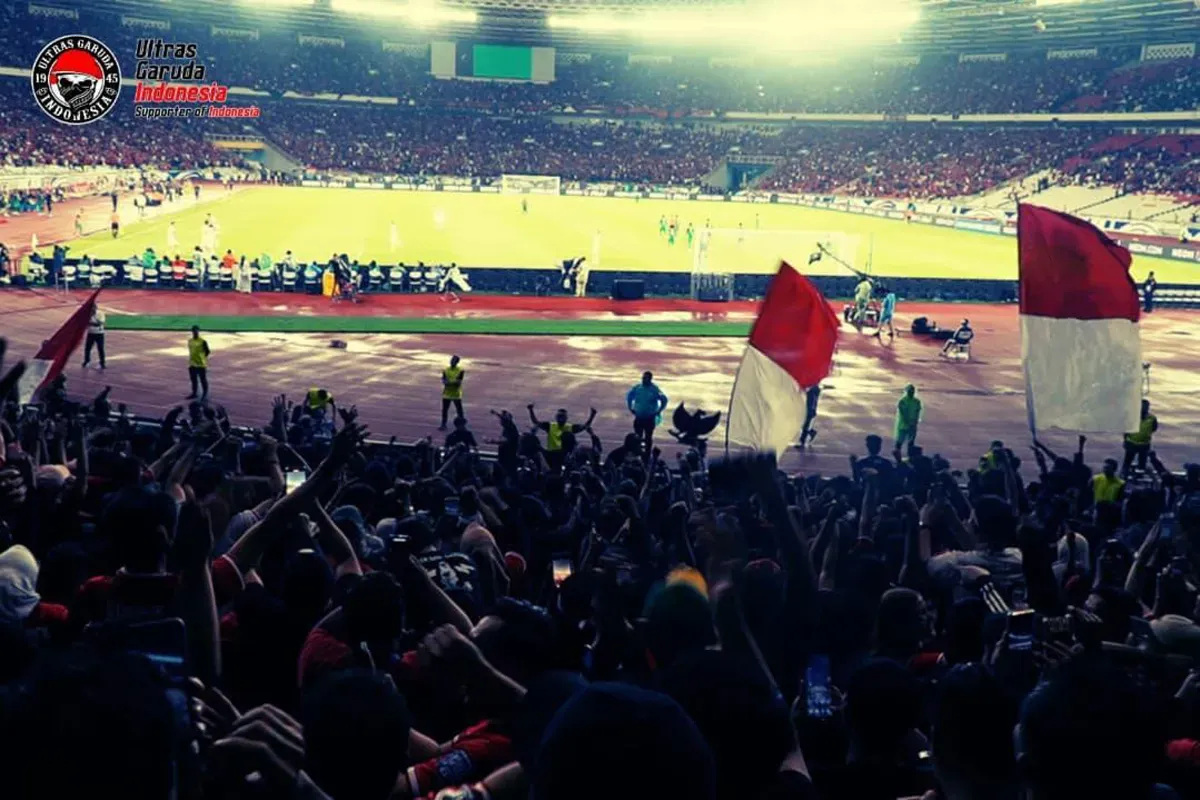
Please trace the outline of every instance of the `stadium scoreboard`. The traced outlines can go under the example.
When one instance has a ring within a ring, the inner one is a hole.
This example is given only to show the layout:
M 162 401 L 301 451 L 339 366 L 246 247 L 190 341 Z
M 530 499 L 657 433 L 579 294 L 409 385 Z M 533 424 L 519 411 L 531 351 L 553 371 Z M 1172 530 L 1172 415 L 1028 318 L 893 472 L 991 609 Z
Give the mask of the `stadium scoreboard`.
M 509 80 L 548 83 L 555 80 L 555 48 L 456 42 L 433 42 L 431 48 L 431 72 L 435 77 L 489 80 Z

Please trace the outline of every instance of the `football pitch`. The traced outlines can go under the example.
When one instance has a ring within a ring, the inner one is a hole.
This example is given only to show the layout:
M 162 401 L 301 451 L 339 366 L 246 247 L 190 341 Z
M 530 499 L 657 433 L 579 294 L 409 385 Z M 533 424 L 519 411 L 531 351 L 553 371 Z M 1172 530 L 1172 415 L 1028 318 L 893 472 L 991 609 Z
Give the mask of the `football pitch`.
M 112 239 L 106 229 L 71 242 L 73 257 L 126 258 L 149 247 L 166 256 L 168 223 L 175 220 L 179 254 L 186 256 L 199 241 L 202 222 L 210 211 L 220 224 L 219 248 L 252 258 L 265 252 L 277 259 L 290 249 L 299 261 L 326 261 L 337 252 L 366 263 L 457 263 L 464 267 L 554 268 L 565 258 L 586 256 L 596 270 L 691 272 L 700 231 L 707 226 L 723 231 L 711 239 L 709 258 L 715 270 L 770 275 L 781 257 L 811 274 L 847 274 L 828 258 L 807 266 L 813 240 L 828 233 L 850 243 L 847 256 L 857 267 L 885 277 L 1016 279 L 1016 238 L 967 232 L 837 212 L 784 205 L 532 195 L 524 213 L 519 196 L 297 187 L 253 187 L 143 220 L 127 220 L 119 239 Z M 1132 274 L 1139 281 L 1152 269 L 1162 283 L 1200 283 L 1200 266 L 1137 255 Z M 679 218 L 680 233 L 672 245 L 658 230 L 663 216 Z M 107 224 L 107 214 L 87 220 L 90 229 Z M 698 233 L 691 248 L 684 232 L 690 222 Z

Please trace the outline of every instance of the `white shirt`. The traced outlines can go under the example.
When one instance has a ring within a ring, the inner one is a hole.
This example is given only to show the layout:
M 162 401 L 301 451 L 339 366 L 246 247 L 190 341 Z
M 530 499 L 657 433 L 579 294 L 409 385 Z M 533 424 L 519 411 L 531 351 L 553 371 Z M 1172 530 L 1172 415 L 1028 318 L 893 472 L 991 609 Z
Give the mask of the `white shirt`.
M 89 321 L 88 332 L 94 335 L 103 335 L 105 331 L 105 326 L 106 314 L 100 309 L 96 307 Z

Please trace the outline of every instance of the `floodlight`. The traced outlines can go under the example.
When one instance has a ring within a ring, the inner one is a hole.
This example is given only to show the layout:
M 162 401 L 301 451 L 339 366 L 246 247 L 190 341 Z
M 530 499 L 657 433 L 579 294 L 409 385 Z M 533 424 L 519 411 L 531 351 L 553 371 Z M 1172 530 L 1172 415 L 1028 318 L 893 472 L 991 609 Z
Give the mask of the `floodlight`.
M 407 3 L 387 2 L 383 0 L 331 0 L 330 6 L 333 11 L 364 16 L 398 18 L 407 20 L 415 25 L 423 26 L 446 22 L 473 23 L 477 21 L 478 14 L 472 10 L 446 7 L 434 2 L 413 0 Z
M 856 42 L 884 35 L 892 38 L 921 19 L 917 5 L 891 0 L 846 0 L 833 7 L 822 0 L 794 0 L 747 11 L 730 12 L 721 10 L 697 11 L 672 10 L 610 14 L 592 13 L 547 15 L 545 24 L 550 28 L 575 30 L 587 33 L 624 33 L 649 39 L 693 41 L 715 40 L 720 41 L 739 36 L 761 47 L 811 47 L 815 40 L 821 44 Z
M 241 3 L 248 5 L 274 7 L 296 7 L 311 6 L 315 5 L 315 0 L 240 0 Z

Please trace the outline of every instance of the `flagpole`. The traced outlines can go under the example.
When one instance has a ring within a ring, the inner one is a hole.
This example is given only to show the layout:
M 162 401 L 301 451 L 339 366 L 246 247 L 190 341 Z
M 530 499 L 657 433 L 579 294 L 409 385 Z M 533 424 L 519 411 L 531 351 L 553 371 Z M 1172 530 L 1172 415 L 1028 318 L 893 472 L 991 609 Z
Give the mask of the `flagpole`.
M 729 437 L 732 418 L 732 407 L 733 399 L 735 395 L 742 368 L 745 362 L 744 354 L 735 377 L 735 381 L 730 393 L 729 401 L 725 418 L 726 425 L 725 426 L 724 449 L 725 457 L 729 458 L 729 447 L 730 441 Z
M 852 266 L 828 249 L 822 243 L 818 242 L 817 245 L 819 251 L 847 269 L 859 278 L 868 277 L 866 273 L 861 272 Z

